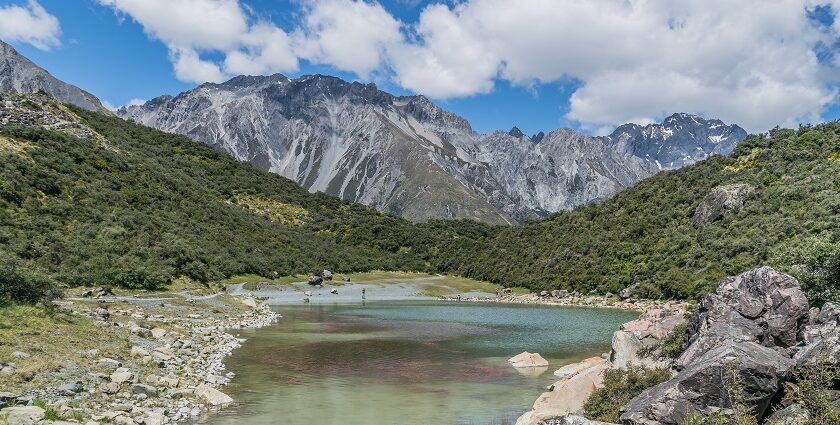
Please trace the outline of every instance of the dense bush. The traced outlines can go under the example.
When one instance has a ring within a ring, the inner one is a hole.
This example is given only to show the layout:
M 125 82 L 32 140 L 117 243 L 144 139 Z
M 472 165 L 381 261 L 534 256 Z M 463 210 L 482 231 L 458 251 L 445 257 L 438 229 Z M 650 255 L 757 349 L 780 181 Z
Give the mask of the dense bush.
M 33 304 L 41 302 L 45 305 L 49 306 L 51 301 L 60 297 L 62 293 L 55 282 L 44 276 L 22 270 L 17 266 L 13 260 L 5 256 L 0 256 L 0 308 L 15 303 Z
M 825 301 L 840 300 L 840 244 L 823 237 L 811 237 L 783 244 L 776 249 L 771 256 L 770 263 L 781 270 L 789 273 L 800 280 L 806 293 L 815 305 L 821 306 Z
M 617 423 L 619 418 L 619 409 L 646 389 L 666 381 L 671 378 L 670 371 L 663 369 L 646 369 L 639 366 L 631 366 L 626 369 L 609 369 L 604 372 L 603 386 L 595 390 L 586 401 L 584 407 L 587 418 L 599 421 Z

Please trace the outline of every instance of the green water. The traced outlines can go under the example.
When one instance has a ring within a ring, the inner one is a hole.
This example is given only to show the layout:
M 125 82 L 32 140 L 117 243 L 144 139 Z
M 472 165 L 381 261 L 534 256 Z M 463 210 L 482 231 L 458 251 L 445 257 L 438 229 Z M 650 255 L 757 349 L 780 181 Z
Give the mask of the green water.
M 359 305 L 321 305 L 276 307 L 283 317 L 274 327 L 242 332 L 249 340 L 227 360 L 227 366 L 238 375 L 225 390 L 237 400 L 236 404 L 201 422 L 209 424 L 364 425 L 501 424 L 512 423 L 554 379 L 551 373 L 561 366 L 608 350 L 612 333 L 622 323 L 635 318 L 632 313 L 612 310 L 481 304 L 420 302 L 402 302 Z M 540 353 L 550 361 L 550 367 L 541 374 L 523 375 L 508 365 L 506 359 L 525 350 Z

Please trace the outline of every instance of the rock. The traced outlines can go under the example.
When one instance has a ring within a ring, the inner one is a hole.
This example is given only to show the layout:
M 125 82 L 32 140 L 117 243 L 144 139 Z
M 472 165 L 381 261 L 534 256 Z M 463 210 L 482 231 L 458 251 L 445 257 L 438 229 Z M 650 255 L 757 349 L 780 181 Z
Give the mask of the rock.
M 338 294 L 338 289 L 333 289 L 329 292 L 332 294 Z
M 137 394 L 142 394 L 151 397 L 157 396 L 158 392 L 156 388 L 149 385 L 143 384 L 133 384 L 131 388 L 132 393 Z
M 151 337 L 152 335 L 151 331 L 149 329 L 141 327 L 135 324 L 135 325 L 131 326 L 129 330 L 130 330 L 131 333 L 141 337 Z
M 162 328 L 152 328 L 150 332 L 151 336 L 156 339 L 160 339 L 161 338 L 167 334 L 167 330 L 166 330 Z
M 306 297 L 310 297 L 312 296 L 312 292 L 310 291 L 305 291 L 304 294 Z
M 808 321 L 808 303 L 798 281 L 792 277 L 767 267 L 761 267 L 746 272 L 735 277 L 724 278 L 719 284 L 715 293 L 705 296 L 701 302 L 697 312 L 690 318 L 687 334 L 688 348 L 677 360 L 675 364 L 677 368 L 685 367 L 711 348 L 717 346 L 723 341 L 752 341 L 764 346 L 783 351 L 799 343 L 799 328 Z
M 567 379 L 572 377 L 585 370 L 607 363 L 607 360 L 600 357 L 591 357 L 581 361 L 581 362 L 566 365 L 554 372 L 554 375 L 559 378 Z
M 108 310 L 104 308 L 97 308 L 94 313 L 103 320 L 107 320 L 110 316 L 110 314 Z
M 97 363 L 100 367 L 108 369 L 116 369 L 121 367 L 122 363 L 119 361 L 114 359 L 108 358 L 102 358 L 97 361 Z
M 813 324 L 806 325 L 801 333 L 802 338 L 805 345 L 799 348 L 794 356 L 794 360 L 800 365 L 829 363 L 840 366 L 840 312 L 837 304 L 827 302 L 819 312 Z
M 148 356 L 150 355 L 149 351 L 139 346 L 133 346 L 131 350 L 131 356 L 136 357 L 143 357 Z
M 323 279 L 321 276 L 313 275 L 308 277 L 308 284 L 314 286 L 323 284 Z
M 526 351 L 515 356 L 509 359 L 508 361 L 512 366 L 517 368 L 534 367 L 545 367 L 549 365 L 548 361 L 541 356 L 537 353 L 530 353 Z
M 763 416 L 772 400 L 780 391 L 783 381 L 787 379 L 794 362 L 776 351 L 753 342 L 724 341 L 720 345 L 709 350 L 696 359 L 670 380 L 646 390 L 622 408 L 620 417 L 623 424 L 651 424 L 678 425 L 694 414 L 707 415 L 716 410 L 733 408 L 729 390 L 732 386 L 731 371 L 737 373 L 744 391 L 744 399 L 759 417 Z
M 255 310 L 258 306 L 255 299 L 254 299 L 250 297 L 246 297 L 241 299 L 241 302 L 245 305 Z
M 17 405 L 17 401 L 20 395 L 15 393 L 7 392 L 0 391 L 0 410 L 5 407 Z
M 118 393 L 120 390 L 120 384 L 113 382 L 105 382 L 107 383 L 103 383 L 100 387 L 100 390 L 102 393 L 110 395 Z
M 625 299 L 629 299 L 632 294 L 633 291 L 638 288 L 640 284 L 639 283 L 635 283 L 619 291 L 619 297 L 624 300 Z
M 804 424 L 806 419 L 808 419 L 808 412 L 798 404 L 794 403 L 782 409 L 775 411 L 770 417 L 766 419 L 765 423 L 775 425 L 793 425 Z M 831 403 L 837 411 L 840 411 L 840 391 L 829 391 L 829 396 Z
M 725 185 L 716 187 L 711 190 L 696 208 L 692 220 L 692 225 L 696 228 L 701 228 L 740 209 L 751 194 L 755 191 L 754 187 L 748 184 L 740 183 Z
M 233 402 L 232 398 L 218 390 L 206 384 L 202 384 L 195 388 L 195 395 L 206 404 L 213 406 L 219 406 Z
M 36 406 L 22 406 L 20 407 L 11 407 L 0 410 L 0 423 L 3 423 L 7 425 L 37 425 L 45 416 L 45 410 Z
M 83 386 L 82 386 L 81 382 L 75 382 L 71 383 L 64 384 L 58 387 L 58 392 L 63 395 L 68 396 L 72 396 L 85 390 Z
M 549 418 L 539 421 L 536 425 L 610 425 L 608 423 L 590 420 L 582 416 L 572 415 L 566 415 L 564 416 Z
M 9 364 L 0 369 L 0 374 L 5 375 L 11 375 L 15 373 L 16 369 L 14 365 L 10 364 Z
M 682 309 L 675 309 L 653 308 L 645 311 L 638 319 L 623 324 L 613 335 L 612 346 L 610 357 L 613 367 L 626 368 L 630 363 L 647 367 L 657 367 L 666 366 L 657 360 L 655 355 L 640 358 L 639 353 L 642 349 L 653 349 L 659 345 L 662 339 L 669 335 L 676 326 L 687 321 L 684 317 L 685 313 Z
M 30 358 L 30 354 L 29 354 L 25 352 L 17 351 L 15 351 L 11 354 L 13 358 L 20 359 L 26 359 Z
M 326 280 L 331 280 L 333 279 L 333 275 L 331 271 L 327 270 L 323 270 L 322 275 L 323 279 Z
M 351 278 L 349 277 L 345 277 L 341 280 L 343 280 L 343 282 L 350 282 L 351 280 Z
M 552 296 L 556 298 L 565 298 L 569 296 L 569 292 L 565 290 L 553 290 L 551 293 Z
M 539 292 L 540 297 L 546 297 L 550 294 L 549 293 L 547 290 L 543 290 Z
M 110 380 L 112 383 L 121 384 L 130 381 L 134 378 L 134 373 L 130 371 L 121 368 L 116 371 L 110 375 Z
M 543 421 L 581 411 L 585 402 L 597 386 L 601 385 L 603 378 L 603 372 L 608 368 L 608 364 L 603 358 L 601 362 L 591 361 L 588 367 L 582 369 L 567 379 L 563 379 L 554 383 L 553 390 L 543 393 L 535 402 L 532 409 L 518 418 L 516 425 L 537 425 Z

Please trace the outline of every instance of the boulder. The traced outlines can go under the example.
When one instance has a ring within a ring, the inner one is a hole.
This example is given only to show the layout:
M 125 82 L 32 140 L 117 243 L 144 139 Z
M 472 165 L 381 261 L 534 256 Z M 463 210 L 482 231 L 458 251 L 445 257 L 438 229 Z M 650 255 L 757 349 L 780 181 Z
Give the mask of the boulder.
M 130 381 L 134 378 L 134 373 L 128 370 L 123 369 L 119 369 L 110 375 L 110 381 L 117 384 L 121 384 Z
M 776 411 L 765 421 L 766 424 L 781 425 L 794 425 L 806 423 L 805 420 L 809 418 L 808 412 L 796 403 L 790 405 Z M 840 391 L 830 391 L 829 395 L 831 403 L 837 411 L 840 411 Z
M 685 312 L 681 307 L 647 309 L 638 319 L 625 323 L 613 334 L 612 347 L 610 357 L 613 367 L 624 368 L 632 364 L 648 367 L 656 367 L 667 366 L 656 359 L 655 355 L 641 357 L 639 354 L 641 349 L 653 349 L 660 345 L 661 341 L 671 333 L 677 325 L 685 322 Z
M 17 351 L 15 351 L 11 354 L 13 358 L 20 359 L 26 359 L 30 358 L 30 354 L 29 354 L 25 352 Z
M 809 309 L 807 301 L 798 281 L 792 277 L 768 267 L 761 267 L 746 272 L 735 277 L 724 278 L 719 284 L 715 292 L 703 298 L 696 313 L 690 319 L 687 334 L 688 349 L 677 359 L 675 366 L 679 369 L 685 367 L 709 350 L 724 341 L 750 341 L 776 350 L 789 356 L 792 347 L 800 342 L 800 328 L 807 322 Z
M 321 276 L 313 275 L 308 277 L 308 284 L 314 286 L 323 284 L 323 279 Z
M 637 288 L 638 288 L 640 284 L 639 283 L 635 283 L 619 291 L 619 297 L 622 299 L 627 299 L 631 296 L 633 291 Z
M 156 339 L 160 339 L 161 338 L 167 334 L 167 330 L 166 330 L 162 328 L 152 328 L 150 332 L 151 336 Z
M 157 396 L 158 392 L 156 388 L 149 385 L 143 384 L 133 384 L 131 389 L 134 394 L 143 394 L 150 397 Z
M 248 307 L 255 309 L 258 307 L 257 303 L 255 299 L 250 297 L 246 297 L 241 299 L 241 302 Z
M 36 406 L 22 406 L 20 407 L 11 407 L 0 410 L 0 423 L 11 425 L 34 425 L 39 424 L 41 420 L 45 418 L 45 410 Z
M 566 290 L 553 290 L 551 293 L 552 296 L 556 298 L 565 298 L 569 296 L 569 292 Z
M 100 390 L 102 393 L 110 395 L 118 393 L 120 390 L 120 384 L 113 382 L 106 382 L 101 385 Z
M 0 391 L 0 410 L 5 407 L 17 405 L 17 401 L 20 395 L 15 393 L 7 392 Z
M 554 375 L 559 378 L 566 379 L 571 378 L 579 373 L 607 362 L 607 360 L 601 357 L 590 357 L 579 362 L 564 366 L 554 372 Z
M 826 303 L 816 317 L 813 324 L 806 325 L 801 333 L 804 345 L 800 347 L 794 356 L 794 360 L 800 365 L 830 363 L 840 366 L 840 307 L 833 303 Z
M 788 378 L 794 362 L 773 349 L 751 342 L 724 341 L 718 346 L 702 354 L 670 380 L 646 390 L 621 409 L 621 424 L 651 424 L 679 425 L 694 414 L 707 415 L 714 411 L 733 408 L 730 390 L 733 383 L 733 374 L 737 375 L 743 390 L 744 402 L 750 406 L 760 418 L 766 413 L 771 401 L 779 392 L 784 381 Z
M 549 365 L 548 361 L 541 356 L 537 353 L 531 353 L 526 351 L 515 356 L 509 359 L 508 361 L 512 366 L 517 368 L 534 367 L 546 367 Z
M 58 387 L 58 392 L 63 395 L 68 396 L 72 396 L 85 390 L 83 386 L 82 386 L 81 382 L 74 382 L 70 383 L 64 384 Z
M 518 418 L 516 425 L 535 425 L 549 419 L 582 411 L 585 402 L 598 385 L 602 384 L 604 371 L 608 368 L 608 364 L 603 358 L 601 362 L 590 361 L 588 367 L 582 368 L 568 378 L 557 381 L 551 386 L 551 390 L 544 393 L 536 400 L 531 410 L 527 412 Z
M 546 290 L 541 290 L 539 294 L 540 297 L 547 297 L 549 294 L 550 293 Z
M 202 384 L 195 388 L 195 395 L 206 404 L 213 406 L 219 406 L 233 402 L 232 398 L 218 390 L 206 384 Z
M 322 275 L 323 279 L 326 280 L 332 280 L 333 278 L 333 274 L 331 271 L 327 270 L 323 270 Z
M 738 210 L 742 207 L 750 195 L 755 191 L 754 187 L 748 184 L 740 183 L 725 185 L 716 187 L 711 190 L 696 208 L 692 220 L 692 225 L 696 228 L 701 228 Z

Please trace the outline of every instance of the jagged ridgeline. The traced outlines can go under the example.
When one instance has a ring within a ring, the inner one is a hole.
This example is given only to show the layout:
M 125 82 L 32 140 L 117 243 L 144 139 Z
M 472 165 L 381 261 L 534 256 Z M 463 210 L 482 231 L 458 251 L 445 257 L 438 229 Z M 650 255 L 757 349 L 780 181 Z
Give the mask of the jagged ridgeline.
M 722 276 L 735 275 L 757 265 L 772 264 L 796 275 L 806 283 L 814 279 L 837 285 L 840 215 L 840 123 L 835 122 L 796 130 L 776 129 L 765 135 L 753 135 L 741 142 L 731 156 L 715 156 L 679 170 L 661 172 L 603 202 L 556 214 L 543 221 L 491 231 L 476 229 L 464 233 L 464 225 L 439 223 L 438 246 L 432 253 L 432 264 L 439 269 L 487 280 L 537 289 L 561 288 L 582 291 L 616 292 L 637 283 L 635 294 L 650 297 L 696 298 L 714 289 L 715 282 Z M 810 269 L 803 264 L 822 261 L 826 267 Z M 836 297 L 838 287 L 822 289 Z M 813 272 L 835 276 L 806 276 Z
M 411 239 L 404 233 L 414 231 L 408 221 L 322 194 L 311 194 L 290 180 L 258 170 L 222 152 L 178 136 L 131 123 L 115 117 L 57 104 L 44 96 L 1 95 L 0 102 L 0 127 L 0 255 L 5 271 L 44 276 L 65 284 L 112 284 L 133 287 L 156 287 L 181 274 L 203 282 L 246 272 L 262 275 L 308 273 L 325 267 L 338 270 L 401 269 L 425 269 L 425 265 L 398 241 Z

